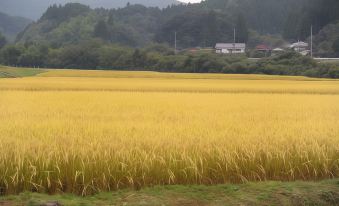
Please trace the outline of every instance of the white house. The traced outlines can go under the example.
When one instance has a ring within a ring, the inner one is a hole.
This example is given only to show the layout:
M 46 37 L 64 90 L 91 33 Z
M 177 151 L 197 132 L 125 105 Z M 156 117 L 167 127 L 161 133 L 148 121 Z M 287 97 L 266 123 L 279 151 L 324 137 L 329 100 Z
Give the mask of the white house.
M 273 49 L 272 51 L 275 52 L 283 52 L 285 50 L 283 49 L 278 47 L 278 48 Z
M 246 49 L 246 44 L 244 43 L 217 43 L 215 47 L 216 51 L 216 53 L 221 54 L 240 54 L 245 53 Z
M 284 51 L 284 49 L 277 47 L 279 48 L 274 48 L 272 51 L 272 53 L 273 55 L 283 53 Z
M 291 45 L 290 44 L 290 48 L 296 51 L 297 52 L 302 52 L 307 50 L 309 45 L 310 44 L 301 41 L 297 41 L 299 42 L 296 42 Z

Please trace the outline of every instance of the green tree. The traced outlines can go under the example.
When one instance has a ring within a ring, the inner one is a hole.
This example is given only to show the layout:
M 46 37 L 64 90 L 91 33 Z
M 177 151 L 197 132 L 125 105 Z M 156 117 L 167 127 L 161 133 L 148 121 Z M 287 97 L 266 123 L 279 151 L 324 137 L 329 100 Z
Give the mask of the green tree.
M 249 33 L 246 20 L 242 14 L 240 13 L 237 18 L 236 23 L 237 36 L 236 41 L 240 43 L 247 43 L 248 39 L 248 33 Z
M 105 21 L 104 20 L 100 20 L 96 25 L 94 29 L 94 36 L 100 38 L 104 40 L 110 40 L 110 32 L 108 27 Z
M 23 51 L 19 59 L 18 60 L 19 65 L 20 65 L 28 67 L 44 67 L 46 62 L 49 50 L 47 46 L 45 45 L 33 45 L 35 44 L 31 45 Z
M 0 49 L 4 47 L 7 43 L 7 41 L 5 37 L 0 33 Z
M 215 45 L 218 34 L 217 26 L 218 27 L 216 12 L 212 11 L 208 13 L 206 19 L 204 23 L 205 24 L 203 28 L 206 28 L 202 30 L 204 31 L 204 46 L 213 46 Z
M 146 54 L 138 49 L 136 49 L 133 54 L 132 57 L 132 62 L 134 67 L 139 69 L 143 69 L 145 66 L 147 60 L 145 59 L 147 58 Z
M 110 11 L 108 17 L 107 24 L 111 26 L 114 24 L 114 12 Z
M 332 46 L 333 50 L 337 53 L 339 53 L 339 36 L 334 42 Z
M 93 41 L 75 45 L 71 45 L 60 48 L 58 52 L 52 52 L 53 55 L 56 55 L 56 57 L 50 57 L 52 61 L 50 62 L 51 66 L 58 68 L 62 68 L 85 69 L 96 69 L 98 66 L 99 59 L 98 54 L 99 56 L 98 48 L 101 46 L 99 42 Z
M 99 54 L 99 67 L 105 69 L 127 69 L 131 67 L 129 60 L 131 59 L 132 52 L 131 49 L 127 48 L 109 45 L 108 45 L 101 48 L 100 47 Z
M 1 55 L 2 63 L 6 65 L 15 66 L 19 64 L 19 59 L 22 53 L 22 49 L 23 50 L 20 46 L 12 45 L 8 45 L 10 46 L 5 46 L 1 51 Z
M 294 40 L 298 39 L 299 34 L 298 33 L 299 22 L 300 16 L 298 12 L 294 11 L 292 12 L 290 12 L 286 20 L 285 19 L 285 23 L 283 31 L 283 37 L 286 39 Z

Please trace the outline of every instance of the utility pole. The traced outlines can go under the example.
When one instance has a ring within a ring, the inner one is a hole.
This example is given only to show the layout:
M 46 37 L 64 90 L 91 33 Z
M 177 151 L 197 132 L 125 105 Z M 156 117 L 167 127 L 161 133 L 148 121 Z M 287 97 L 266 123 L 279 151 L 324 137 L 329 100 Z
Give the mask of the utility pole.
M 175 32 L 175 43 L 174 41 L 175 47 L 175 54 L 177 54 L 177 32 Z
M 313 58 L 313 25 L 311 25 L 311 49 L 310 47 L 311 53 L 311 58 Z

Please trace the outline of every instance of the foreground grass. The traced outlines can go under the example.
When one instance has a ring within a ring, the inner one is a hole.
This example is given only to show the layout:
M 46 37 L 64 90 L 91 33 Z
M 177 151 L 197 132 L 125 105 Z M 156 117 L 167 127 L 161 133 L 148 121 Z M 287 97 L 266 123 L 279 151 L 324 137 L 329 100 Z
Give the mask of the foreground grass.
M 130 189 L 107 193 L 101 193 L 93 196 L 83 197 L 65 194 L 53 196 L 33 193 L 23 193 L 17 196 L 8 196 L 0 198 L 0 205 L 12 206 L 21 205 L 29 205 L 33 206 L 48 205 L 58 205 L 51 203 L 56 203 L 67 206 L 78 205 L 86 206 L 99 205 L 175 205 L 184 205 L 188 206 L 193 205 L 278 205 L 339 205 L 339 179 L 318 182 L 291 182 L 287 183 L 275 182 L 250 183 L 239 185 L 192 186 L 159 186 L 142 189 L 138 191 Z
M 45 70 L 29 68 L 16 68 L 1 66 L 0 64 L 0 78 L 14 78 L 23 77 L 34 76 L 41 73 L 45 72 Z

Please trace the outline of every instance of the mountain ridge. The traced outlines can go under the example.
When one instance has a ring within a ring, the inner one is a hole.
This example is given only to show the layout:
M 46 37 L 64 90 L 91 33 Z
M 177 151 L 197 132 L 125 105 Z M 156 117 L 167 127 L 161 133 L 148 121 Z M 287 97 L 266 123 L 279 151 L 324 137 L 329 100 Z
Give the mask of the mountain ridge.
M 0 12 L 4 12 L 14 16 L 23 16 L 23 17 L 35 20 L 39 19 L 44 12 L 45 12 L 48 7 L 54 4 L 59 4 L 63 5 L 67 3 L 79 3 L 90 6 L 92 8 L 104 8 L 108 9 L 115 8 L 120 8 L 126 6 L 128 3 L 133 4 L 140 4 L 149 7 L 156 7 L 163 8 L 173 4 L 178 4 L 183 3 L 176 0 L 118 0 L 120 1 L 112 0 L 0 0 Z
M 31 23 L 32 23 L 32 20 L 22 17 L 15 16 L 11 16 L 5 13 L 1 12 L 0 13 L 0 32 L 5 35 L 5 36 L 8 40 L 12 41 L 14 40 L 16 35 L 19 33 L 27 26 Z

